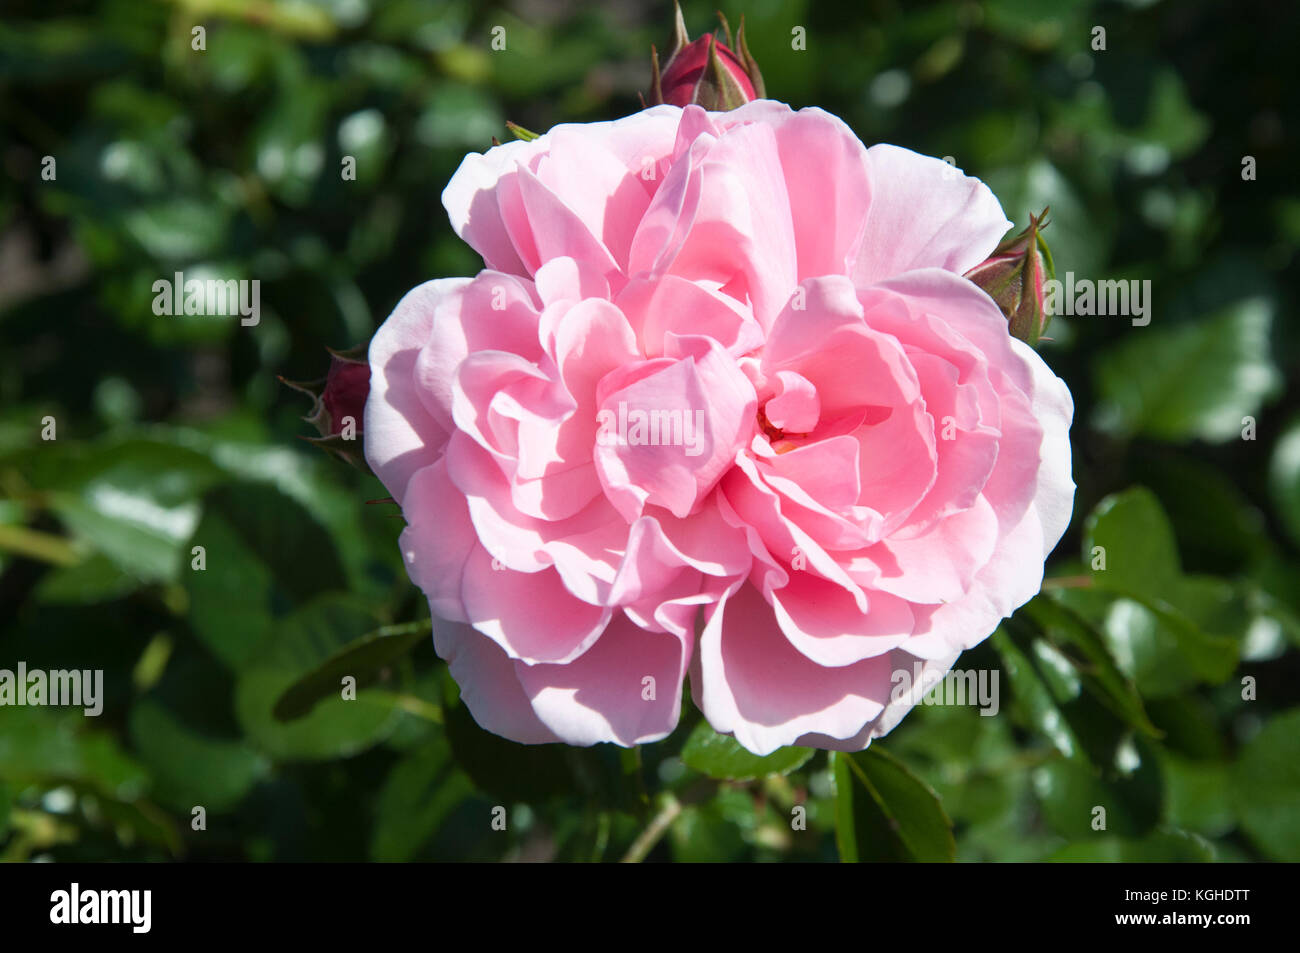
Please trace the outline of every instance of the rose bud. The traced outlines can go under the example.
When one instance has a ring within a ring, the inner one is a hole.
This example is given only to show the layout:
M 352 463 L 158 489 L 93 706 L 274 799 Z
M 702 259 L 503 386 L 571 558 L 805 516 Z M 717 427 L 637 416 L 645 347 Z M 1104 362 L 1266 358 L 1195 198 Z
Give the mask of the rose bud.
M 320 436 L 304 439 L 361 468 L 368 469 L 361 446 L 362 422 L 370 385 L 370 374 L 366 345 L 346 351 L 330 350 L 331 362 L 325 378 L 309 382 L 295 382 L 279 378 L 287 386 L 311 396 L 314 402 L 311 412 L 303 418 L 317 429 Z
M 732 37 L 730 28 L 722 14 L 718 14 L 726 33 L 727 44 L 719 43 L 712 33 L 690 42 L 679 5 L 675 5 L 676 11 L 675 34 L 672 48 L 661 73 L 657 50 L 652 46 L 652 85 L 650 105 L 670 104 L 680 106 L 696 104 L 710 111 L 727 111 L 764 96 L 764 87 L 760 71 L 745 42 L 743 16 L 736 37 L 736 50 L 731 49 Z
M 1054 277 L 1054 267 L 1050 251 L 1041 233 L 1048 223 L 1046 217 L 1048 208 L 1038 216 L 1030 216 L 1030 225 L 1018 234 L 1001 242 L 987 260 L 964 274 L 994 299 L 1008 319 L 1011 335 L 1032 345 L 1036 344 L 1052 318 L 1046 304 L 1045 284 Z

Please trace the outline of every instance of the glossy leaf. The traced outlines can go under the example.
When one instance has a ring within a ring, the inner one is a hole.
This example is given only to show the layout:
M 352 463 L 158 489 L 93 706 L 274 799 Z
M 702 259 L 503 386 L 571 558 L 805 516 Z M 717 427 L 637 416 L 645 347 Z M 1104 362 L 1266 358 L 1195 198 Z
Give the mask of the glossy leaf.
M 706 721 L 701 721 L 692 731 L 681 753 L 682 760 L 690 767 L 712 778 L 723 780 L 747 781 L 770 774 L 786 774 L 800 767 L 814 755 L 813 748 L 785 747 L 765 756 L 754 755 L 739 744 L 733 737 L 716 734 Z
M 282 721 L 291 721 L 309 713 L 319 699 L 336 694 L 344 676 L 352 676 L 358 688 L 366 686 L 385 668 L 405 656 L 417 645 L 428 640 L 432 632 L 431 622 L 427 621 L 381 627 L 344 646 L 315 668 L 302 676 L 289 687 L 276 703 L 274 710 L 275 717 Z
M 1101 427 L 1120 435 L 1139 434 L 1172 441 L 1199 439 L 1219 443 L 1243 437 L 1244 417 L 1256 415 L 1264 403 L 1276 395 L 1282 381 L 1272 357 L 1269 342 L 1274 310 L 1266 300 L 1250 298 L 1208 318 L 1163 329 L 1154 319 L 1150 328 L 1135 329 L 1119 345 L 1097 358 L 1097 380 L 1102 399 L 1096 417 Z
M 1300 807 L 1295 793 L 1300 790 L 1300 709 L 1292 709 L 1269 720 L 1255 737 L 1244 747 L 1232 774 L 1232 799 L 1243 828 L 1260 850 L 1275 860 L 1293 862 L 1300 860 Z
M 831 756 L 835 788 L 836 839 L 841 859 L 847 862 L 890 860 L 933 862 L 954 860 L 956 851 L 951 822 L 934 792 L 894 757 L 876 748 L 870 748 L 863 752 L 851 753 L 836 752 Z
M 320 701 L 311 713 L 287 725 L 274 717 L 273 706 L 302 673 L 316 667 L 363 632 L 374 628 L 374 617 L 343 596 L 327 596 L 313 601 L 276 624 L 276 639 L 239 674 L 235 702 L 238 719 L 251 738 L 264 752 L 285 760 L 310 760 L 348 756 L 370 747 L 393 729 L 400 714 L 387 705 L 368 704 L 366 690 L 359 690 L 354 701 L 343 698 L 341 687 L 334 697 Z

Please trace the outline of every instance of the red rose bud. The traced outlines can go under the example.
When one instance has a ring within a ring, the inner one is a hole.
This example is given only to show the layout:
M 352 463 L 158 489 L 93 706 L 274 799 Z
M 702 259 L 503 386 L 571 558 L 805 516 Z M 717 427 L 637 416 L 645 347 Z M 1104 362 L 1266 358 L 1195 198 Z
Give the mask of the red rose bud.
M 732 36 L 727 20 L 719 14 L 728 41 L 723 45 L 712 33 L 690 42 L 679 5 L 675 4 L 675 34 L 672 48 L 661 72 L 657 51 L 652 45 L 652 85 L 650 105 L 669 104 L 680 106 L 696 104 L 710 111 L 726 111 L 763 97 L 765 92 L 760 70 L 745 44 L 743 16 L 736 37 L 735 51 L 731 48 Z
M 293 382 L 280 378 L 284 384 L 312 397 L 314 402 L 311 412 L 303 418 L 317 429 L 320 436 L 304 439 L 363 469 L 367 469 L 361 442 L 364 409 L 369 392 L 370 371 L 367 356 L 367 346 L 363 345 L 348 351 L 330 351 L 331 362 L 325 378 L 309 382 Z
M 1048 223 L 1046 219 L 1048 208 L 1038 216 L 1030 216 L 1030 225 L 1018 234 L 1001 242 L 987 260 L 967 272 L 965 276 L 991 296 L 1008 318 L 1010 334 L 1034 346 L 1052 319 L 1046 304 L 1045 282 L 1054 278 L 1054 266 L 1050 251 L 1041 233 Z

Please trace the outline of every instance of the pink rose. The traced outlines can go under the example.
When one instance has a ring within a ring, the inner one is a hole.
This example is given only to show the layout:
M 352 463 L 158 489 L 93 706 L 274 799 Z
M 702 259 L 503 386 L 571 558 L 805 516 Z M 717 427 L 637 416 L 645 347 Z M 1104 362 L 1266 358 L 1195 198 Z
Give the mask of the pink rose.
M 454 227 L 488 265 L 477 277 L 433 280 L 409 292 L 374 338 L 365 425 L 367 459 L 405 513 L 402 553 L 437 617 L 434 640 L 480 725 L 516 741 L 635 744 L 665 737 L 677 723 L 684 676 L 710 724 L 759 754 L 789 743 L 858 750 L 896 724 L 917 698 L 891 698 L 894 671 L 938 675 L 1039 589 L 1044 561 L 1066 527 L 1072 508 L 1069 392 L 1030 348 L 1011 337 L 997 304 L 961 274 L 987 258 L 1009 225 L 989 189 L 942 162 L 885 144 L 866 149 L 835 116 L 761 100 L 724 114 L 662 105 L 615 122 L 558 126 L 546 135 L 468 155 L 442 196 Z

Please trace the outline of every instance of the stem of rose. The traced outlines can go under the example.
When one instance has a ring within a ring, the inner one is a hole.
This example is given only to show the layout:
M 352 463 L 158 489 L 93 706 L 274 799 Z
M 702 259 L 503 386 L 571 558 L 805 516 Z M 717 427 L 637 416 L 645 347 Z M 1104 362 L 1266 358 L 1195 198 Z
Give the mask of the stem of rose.
M 672 824 L 681 813 L 682 805 L 672 794 L 666 793 L 663 797 L 661 807 L 644 831 L 635 840 L 621 859 L 620 863 L 640 863 L 667 832 Z

